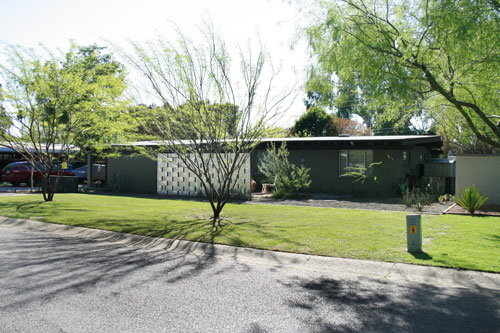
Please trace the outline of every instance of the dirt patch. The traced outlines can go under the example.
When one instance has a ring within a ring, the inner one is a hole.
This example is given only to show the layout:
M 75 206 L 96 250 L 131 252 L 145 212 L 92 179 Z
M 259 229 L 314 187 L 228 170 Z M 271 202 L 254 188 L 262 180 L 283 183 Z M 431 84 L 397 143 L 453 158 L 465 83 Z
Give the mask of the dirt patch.
M 474 212 L 475 217 L 476 216 L 496 216 L 500 217 L 500 205 L 488 205 L 482 207 L 478 210 Z M 471 215 L 469 212 L 457 204 L 454 204 L 445 211 L 444 214 L 466 215 Z

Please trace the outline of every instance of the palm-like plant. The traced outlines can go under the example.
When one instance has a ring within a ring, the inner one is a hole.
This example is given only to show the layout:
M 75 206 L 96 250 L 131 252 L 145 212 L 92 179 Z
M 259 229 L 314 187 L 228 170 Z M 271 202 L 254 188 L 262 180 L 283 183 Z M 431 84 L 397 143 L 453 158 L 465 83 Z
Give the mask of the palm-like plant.
M 457 205 L 458 204 L 472 214 L 484 204 L 488 199 L 486 195 L 482 195 L 476 187 L 477 186 L 473 185 L 466 188 L 462 189 L 461 195 L 456 198 Z

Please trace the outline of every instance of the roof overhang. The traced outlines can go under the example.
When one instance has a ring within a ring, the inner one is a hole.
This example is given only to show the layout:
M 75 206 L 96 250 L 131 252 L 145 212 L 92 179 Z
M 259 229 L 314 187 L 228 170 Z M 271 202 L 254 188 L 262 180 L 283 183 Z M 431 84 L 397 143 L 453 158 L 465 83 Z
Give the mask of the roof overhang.
M 410 135 L 406 136 L 359 136 L 337 137 L 316 137 L 294 138 L 271 138 L 263 140 L 258 149 L 263 149 L 271 143 L 280 144 L 285 142 L 290 149 L 303 147 L 312 149 L 316 148 L 345 149 L 404 149 L 410 146 L 425 146 L 429 148 L 438 148 L 442 147 L 442 140 L 440 136 L 434 135 Z
M 429 148 L 438 148 L 442 147 L 442 140 L 440 136 L 434 135 L 407 135 L 405 136 L 359 136 L 337 137 L 302 137 L 280 138 L 265 138 L 258 144 L 257 149 L 265 149 L 272 143 L 279 145 L 285 142 L 290 149 L 383 149 L 404 149 L 410 146 L 425 146 Z M 161 141 L 138 141 L 114 146 L 116 147 L 148 147 L 155 148 L 164 146 Z M 193 144 L 188 140 L 179 140 L 173 144 Z

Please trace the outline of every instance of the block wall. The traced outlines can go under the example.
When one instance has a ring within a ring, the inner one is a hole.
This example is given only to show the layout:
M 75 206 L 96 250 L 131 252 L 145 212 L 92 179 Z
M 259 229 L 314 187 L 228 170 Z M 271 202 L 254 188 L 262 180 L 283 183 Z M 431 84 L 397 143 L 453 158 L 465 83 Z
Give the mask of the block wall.
M 184 166 L 176 154 L 158 154 L 157 171 L 157 193 L 167 195 L 192 196 L 197 196 L 204 195 L 204 190 L 200 181 L 195 174 L 191 172 L 188 168 Z M 250 181 L 251 177 L 250 168 L 250 158 L 246 155 L 246 159 L 238 175 L 232 176 L 237 178 L 234 190 L 234 194 L 238 194 L 246 196 L 250 196 Z M 209 171 L 217 185 L 216 171 L 215 167 L 211 166 Z M 227 159 L 233 159 L 233 154 L 227 154 Z M 205 154 L 204 158 L 208 158 L 210 154 Z

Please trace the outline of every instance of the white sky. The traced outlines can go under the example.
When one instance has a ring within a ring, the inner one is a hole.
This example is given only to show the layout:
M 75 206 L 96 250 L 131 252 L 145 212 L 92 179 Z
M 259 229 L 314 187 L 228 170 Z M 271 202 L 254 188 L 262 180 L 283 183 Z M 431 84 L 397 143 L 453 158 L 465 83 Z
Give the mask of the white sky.
M 293 50 L 289 47 L 296 38 L 296 30 L 300 15 L 296 9 L 283 0 L 174 0 L 13 0 L 0 0 L 0 41 L 10 44 L 17 44 L 27 47 L 35 47 L 41 42 L 50 49 L 60 48 L 64 51 L 68 49 L 70 38 L 79 45 L 94 43 L 105 45 L 104 39 L 121 45 L 125 40 L 144 41 L 154 39 L 158 33 L 168 38 L 173 31 L 172 21 L 189 35 L 196 37 L 197 29 L 202 17 L 209 15 L 214 25 L 228 42 L 239 42 L 243 44 L 249 38 L 259 36 L 268 49 L 273 59 L 273 63 L 283 62 L 283 86 L 296 81 L 300 87 L 304 82 L 304 71 L 308 58 L 304 42 L 299 43 Z M 305 109 L 302 101 L 304 94 L 300 90 L 296 101 L 283 119 L 282 124 L 289 126 Z

